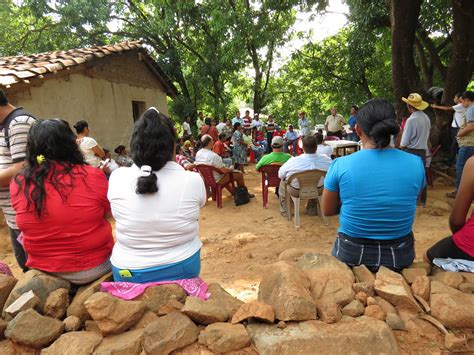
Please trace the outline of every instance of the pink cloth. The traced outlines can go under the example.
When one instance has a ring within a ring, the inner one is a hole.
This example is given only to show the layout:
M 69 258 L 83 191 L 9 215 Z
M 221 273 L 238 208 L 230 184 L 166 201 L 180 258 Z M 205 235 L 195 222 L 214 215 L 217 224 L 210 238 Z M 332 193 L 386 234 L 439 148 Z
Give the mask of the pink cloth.
M 126 282 L 101 282 L 101 291 L 109 293 L 116 297 L 127 300 L 133 299 L 141 295 L 149 287 L 170 284 L 177 284 L 182 287 L 189 296 L 197 297 L 202 300 L 206 300 L 210 297 L 210 293 L 208 293 L 208 285 L 200 278 L 194 278 L 190 279 L 185 279 L 170 281 L 153 282 L 141 284 Z
M 12 273 L 8 265 L 2 262 L 0 262 L 0 274 L 4 274 L 7 275 L 12 276 Z

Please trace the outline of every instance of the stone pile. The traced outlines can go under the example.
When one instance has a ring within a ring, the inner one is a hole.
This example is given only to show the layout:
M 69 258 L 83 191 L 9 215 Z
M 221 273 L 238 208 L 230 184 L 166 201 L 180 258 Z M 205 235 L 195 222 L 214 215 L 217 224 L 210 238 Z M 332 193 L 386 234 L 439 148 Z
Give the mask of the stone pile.
M 396 332 L 419 332 L 421 323 L 429 322 L 444 334 L 446 350 L 470 352 L 468 340 L 448 331 L 466 328 L 474 329 L 474 274 L 433 271 L 428 263 L 417 262 L 399 274 L 383 267 L 375 274 L 363 266 L 350 268 L 333 257 L 295 248 L 281 254 L 278 262 L 267 267 L 261 281 L 257 300 L 244 303 L 230 295 L 218 284 L 209 285 L 210 298 L 205 301 L 189 296 L 178 285 L 166 285 L 150 287 L 137 299 L 126 301 L 99 291 L 101 282 L 110 280 L 110 274 L 93 283 L 79 288 L 73 298 L 70 283 L 35 270 L 27 272 L 19 282 L 12 276 L 0 275 L 0 307 L 2 314 L 0 321 L 0 354 L 188 354 L 192 353 L 277 354 L 312 353 L 375 353 L 398 354 L 400 350 L 395 337 Z

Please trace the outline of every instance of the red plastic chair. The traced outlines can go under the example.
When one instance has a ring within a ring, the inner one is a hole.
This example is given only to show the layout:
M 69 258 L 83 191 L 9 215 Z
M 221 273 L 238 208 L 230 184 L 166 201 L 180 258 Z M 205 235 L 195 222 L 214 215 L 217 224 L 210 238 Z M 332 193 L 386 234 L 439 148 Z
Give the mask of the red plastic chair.
M 255 163 L 256 161 L 255 153 L 254 152 L 251 147 L 248 148 L 249 162 L 251 163 Z
M 437 154 L 441 147 L 441 144 L 434 147 L 430 148 L 430 155 L 426 157 L 432 158 L 428 166 L 425 166 L 425 171 L 427 183 L 430 187 L 433 187 L 433 180 L 434 180 L 432 171 L 431 166 L 432 159 L 433 159 L 436 154 Z
M 196 169 L 200 174 L 204 181 L 206 188 L 207 194 L 208 194 L 207 198 L 209 198 L 208 192 L 210 188 L 211 192 L 211 196 L 213 201 L 217 201 L 217 207 L 222 209 L 222 190 L 225 188 L 229 190 L 233 195 L 234 187 L 234 182 L 231 174 L 230 177 L 230 181 L 224 184 L 221 184 L 216 181 L 213 173 L 214 171 L 218 172 L 218 169 L 213 166 L 201 164 L 196 166 Z
M 325 141 L 336 141 L 340 140 L 340 138 L 336 136 L 327 136 L 325 139 Z
M 272 165 L 267 165 L 260 168 L 262 183 L 262 193 L 263 207 L 267 209 L 268 197 L 268 191 L 269 187 L 274 187 L 278 188 L 280 184 L 280 179 L 278 176 L 278 172 L 282 164 L 270 164 Z

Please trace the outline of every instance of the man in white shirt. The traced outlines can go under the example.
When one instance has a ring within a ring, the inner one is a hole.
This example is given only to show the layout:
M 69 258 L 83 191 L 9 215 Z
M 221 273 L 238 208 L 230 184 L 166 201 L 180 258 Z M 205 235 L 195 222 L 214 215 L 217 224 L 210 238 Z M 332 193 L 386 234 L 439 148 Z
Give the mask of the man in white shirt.
M 327 136 L 336 136 L 342 139 L 343 126 L 345 123 L 343 118 L 341 115 L 337 114 L 337 109 L 338 108 L 335 107 L 331 108 L 331 115 L 327 116 L 325 123 L 325 128 L 327 132 Z
M 216 182 L 223 184 L 230 183 L 234 180 L 238 186 L 245 187 L 244 177 L 242 173 L 238 171 L 232 169 L 226 168 L 221 157 L 217 154 L 212 151 L 214 143 L 212 137 L 209 135 L 204 135 L 201 139 L 202 146 L 203 148 L 198 151 L 196 155 L 195 162 L 196 165 L 208 165 L 213 166 L 218 170 L 213 172 Z M 255 196 L 249 193 L 249 197 L 253 197 Z
M 244 123 L 244 122 L 242 118 L 240 117 L 241 115 L 239 110 L 236 111 L 236 115 L 232 120 L 232 126 L 234 126 L 237 122 L 241 124 L 242 128 Z
M 184 121 L 183 124 L 183 135 L 186 136 L 191 136 L 192 134 L 191 128 L 190 125 L 190 116 L 186 116 Z
M 227 118 L 224 118 L 221 122 L 216 125 L 216 129 L 217 129 L 219 134 L 222 133 L 222 129 L 226 126 Z
M 466 110 L 462 103 L 462 98 L 461 100 L 462 93 L 456 93 L 454 97 L 454 101 L 455 105 L 451 106 L 441 106 L 434 104 L 431 105 L 432 108 L 447 111 L 454 111 L 452 123 L 451 128 L 451 138 L 452 140 L 450 150 L 450 154 L 447 161 L 447 165 L 451 166 L 455 163 L 458 150 L 458 145 L 456 137 L 459 130 L 463 123 L 463 118 L 465 114 Z
M 199 132 L 201 128 L 204 124 L 204 116 L 202 112 L 199 112 L 198 115 L 198 117 L 196 121 L 196 125 L 198 129 L 198 133 Z
M 304 154 L 299 156 L 290 158 L 279 170 L 278 174 L 281 181 L 279 188 L 280 213 L 285 216 L 287 212 L 286 210 L 285 181 L 291 176 L 298 173 L 310 170 L 316 170 L 328 171 L 329 168 L 332 162 L 331 158 L 325 155 L 320 155 L 316 153 L 317 149 L 317 140 L 315 136 L 310 135 L 303 138 L 303 148 Z M 297 190 L 300 186 L 296 180 L 290 185 Z M 319 180 L 318 187 L 322 187 L 324 182 Z

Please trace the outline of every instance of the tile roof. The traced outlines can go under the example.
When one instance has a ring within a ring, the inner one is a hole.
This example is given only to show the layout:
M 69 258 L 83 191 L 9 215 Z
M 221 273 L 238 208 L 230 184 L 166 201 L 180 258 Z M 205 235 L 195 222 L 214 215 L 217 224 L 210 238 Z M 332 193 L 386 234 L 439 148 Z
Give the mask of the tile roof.
M 158 66 L 158 64 L 153 60 L 142 46 L 142 41 L 128 41 L 115 44 L 85 48 L 74 49 L 21 56 L 0 57 L 0 88 L 4 87 L 7 89 L 17 84 L 30 84 L 30 79 L 44 79 L 49 74 L 55 74 L 64 70 L 69 70 L 74 67 L 79 65 L 112 55 L 136 49 L 139 49 L 147 58 L 147 64 L 151 63 L 152 69 L 164 85 L 167 93 L 172 96 L 176 94 L 176 89 L 170 80 Z

